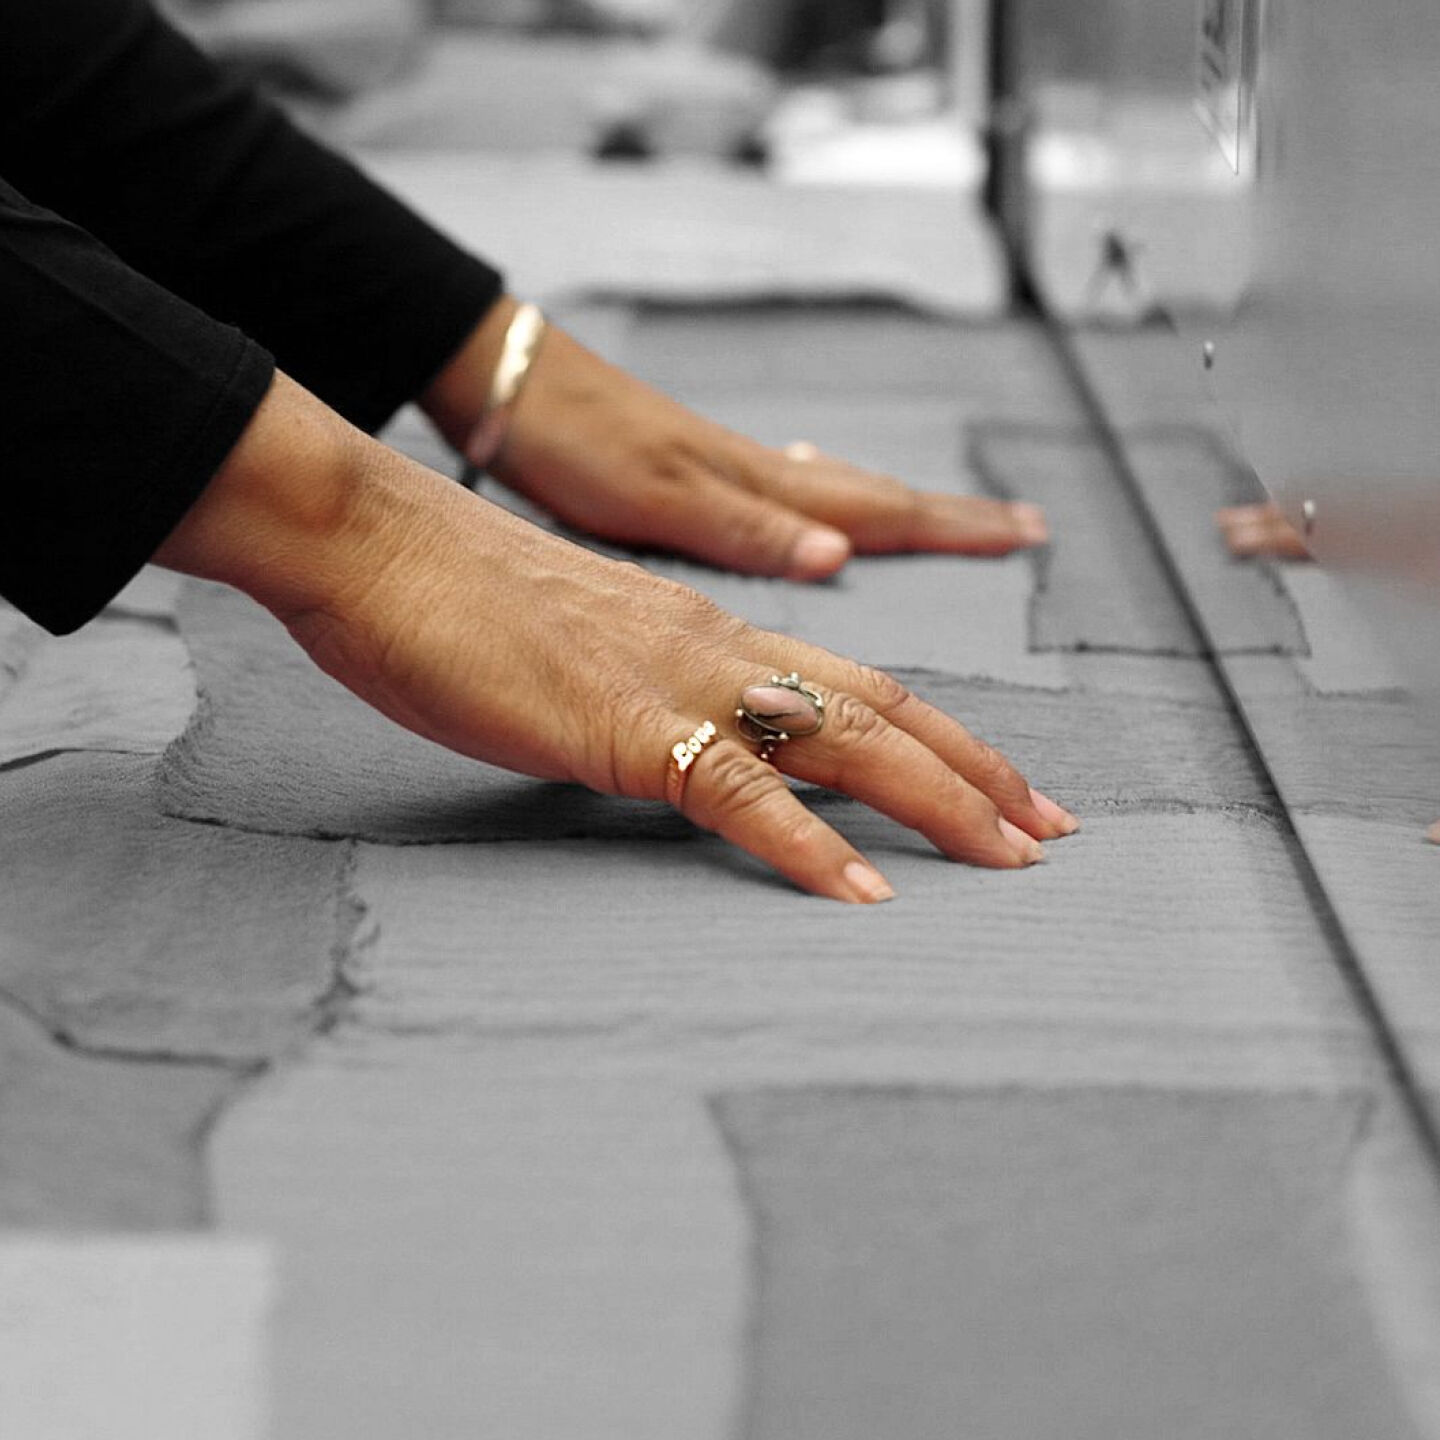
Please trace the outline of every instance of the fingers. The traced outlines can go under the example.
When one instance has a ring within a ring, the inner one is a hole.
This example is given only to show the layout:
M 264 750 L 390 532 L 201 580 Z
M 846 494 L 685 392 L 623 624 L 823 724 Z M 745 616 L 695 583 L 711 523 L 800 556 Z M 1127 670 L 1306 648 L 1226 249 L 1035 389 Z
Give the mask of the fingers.
M 1288 521 L 1278 505 L 1273 502 L 1225 508 L 1216 513 L 1216 520 L 1231 554 L 1241 558 L 1264 557 L 1301 560 L 1311 558 L 1302 537 Z
M 1016 767 L 1000 752 L 978 738 L 944 712 L 925 702 L 885 672 L 844 660 L 818 649 L 782 641 L 780 660 L 817 683 L 858 698 L 900 730 L 912 736 L 990 801 L 1005 819 L 1036 840 L 1059 839 L 1080 829 L 1079 819 L 1030 785 Z
M 876 474 L 824 455 L 806 442 L 797 442 L 781 452 L 762 451 L 763 461 L 751 463 L 748 482 L 767 497 L 846 533 L 859 553 L 930 551 L 996 556 L 1047 542 L 1049 536 L 1043 510 L 1030 503 L 913 490 L 895 478 Z
M 991 801 L 915 737 L 893 725 L 864 702 L 849 694 L 837 694 L 828 702 L 824 727 L 819 732 L 784 743 L 775 754 L 776 765 L 798 778 L 846 793 L 924 835 L 948 858 L 993 868 L 1019 868 L 1044 858 L 1040 844 L 1005 821 Z
M 698 757 L 681 797 L 680 810 L 693 822 L 716 833 L 765 862 L 808 892 L 851 903 L 877 903 L 894 897 L 893 888 L 848 841 L 808 810 L 796 797 L 774 769 L 735 741 L 719 740 Z
M 917 737 L 989 799 L 1004 817 L 1037 840 L 1059 839 L 1076 832 L 1081 824 L 1075 816 L 1029 784 L 1017 768 L 998 750 L 984 742 L 948 715 L 900 687 L 888 676 L 878 685 L 876 697 L 889 721 Z
M 708 466 L 697 464 L 690 468 L 687 485 L 656 488 L 646 509 L 650 542 L 688 553 L 715 566 L 744 573 L 810 581 L 826 578 L 842 568 L 852 553 L 851 541 L 841 530 L 815 520 L 778 501 L 731 484 Z
M 924 835 L 948 858 L 993 868 L 1019 869 L 1044 859 L 1041 844 L 1002 816 L 991 801 L 916 738 L 891 723 L 854 695 L 834 694 L 828 702 L 820 730 L 780 743 L 773 759 L 785 773 L 850 795 Z M 673 763 L 667 774 L 667 798 L 692 820 L 744 848 L 811 892 L 857 902 L 890 898 L 894 891 L 849 843 L 800 803 L 773 768 L 746 746 L 725 738 L 693 742 L 679 779 Z M 697 737 L 714 730 L 708 724 L 695 731 Z

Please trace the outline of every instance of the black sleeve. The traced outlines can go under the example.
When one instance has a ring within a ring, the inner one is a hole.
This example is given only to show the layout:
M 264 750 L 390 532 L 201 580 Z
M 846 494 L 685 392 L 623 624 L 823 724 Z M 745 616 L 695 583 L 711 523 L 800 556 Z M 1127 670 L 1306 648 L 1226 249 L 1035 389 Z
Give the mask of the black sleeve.
M 374 430 L 439 371 L 501 291 L 497 272 L 455 246 L 343 160 L 308 138 L 243 83 L 228 77 L 141 0 L 0 2 L 0 173 L 31 200 L 80 224 L 134 268 L 218 319 L 237 326 L 271 351 L 281 367 L 361 427 Z
M 167 536 L 224 460 L 268 388 L 274 369 L 270 356 L 239 331 L 219 324 L 130 269 L 95 239 L 0 182 L 0 417 L 0 595 L 58 634 L 82 625 L 124 585 Z

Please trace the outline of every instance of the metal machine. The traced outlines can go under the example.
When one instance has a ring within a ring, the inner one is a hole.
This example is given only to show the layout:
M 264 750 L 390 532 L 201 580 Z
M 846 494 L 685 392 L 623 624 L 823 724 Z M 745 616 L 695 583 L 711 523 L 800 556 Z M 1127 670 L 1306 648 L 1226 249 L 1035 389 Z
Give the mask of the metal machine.
M 1440 39 L 1432 7 L 1410 0 L 1359 6 L 1334 0 L 1173 0 L 1158 5 L 1109 0 L 1079 5 L 1021 0 L 1007 9 L 1009 103 L 1021 107 L 1022 179 L 1008 197 L 1010 229 L 1048 306 L 1072 320 L 1170 315 L 1184 340 L 1186 361 L 1217 402 L 1240 453 L 1325 565 L 1344 572 L 1417 688 L 1440 689 L 1440 250 L 1440 92 L 1435 85 Z

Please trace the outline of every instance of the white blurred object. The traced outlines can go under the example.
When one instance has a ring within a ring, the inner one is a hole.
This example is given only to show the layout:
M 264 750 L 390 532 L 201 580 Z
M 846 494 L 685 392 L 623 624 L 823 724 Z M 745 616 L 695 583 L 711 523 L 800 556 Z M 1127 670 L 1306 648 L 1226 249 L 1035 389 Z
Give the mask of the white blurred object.
M 288 70 L 323 89 L 348 96 L 390 80 L 410 62 L 428 24 L 427 0 L 224 0 L 220 3 L 202 3 L 198 0 L 163 0 L 162 8 L 171 19 L 211 53 L 223 59 Z
M 601 21 L 606 21 L 618 27 L 672 31 L 681 22 L 689 8 L 685 0 L 568 0 Z
M 829 87 L 809 86 L 795 90 L 773 111 L 762 132 L 769 152 L 771 173 L 787 183 L 942 188 L 969 194 L 982 184 L 986 160 L 977 136 L 952 113 L 921 112 L 916 118 L 877 120 L 856 117 L 856 107 L 849 97 Z
M 574 297 L 629 297 L 675 303 L 724 303 L 781 297 L 794 301 L 885 297 L 933 314 L 988 318 L 1002 313 L 1009 299 L 1003 256 L 975 192 L 935 186 L 886 186 L 880 204 L 853 184 L 785 184 L 751 170 L 688 157 L 663 158 L 643 165 L 602 164 L 563 154 L 513 156 L 388 150 L 359 157 L 380 181 L 466 245 L 503 258 L 511 289 L 547 304 Z
M 432 0 L 432 10 L 442 23 L 502 28 L 517 28 L 540 31 L 550 27 L 579 28 L 601 31 L 660 33 L 674 30 L 689 9 L 686 0 Z
M 589 100 L 597 139 L 622 129 L 640 139 L 647 150 L 660 154 L 733 156 L 757 133 L 776 100 L 777 83 L 765 67 L 742 56 L 723 54 L 678 37 L 603 57 Z

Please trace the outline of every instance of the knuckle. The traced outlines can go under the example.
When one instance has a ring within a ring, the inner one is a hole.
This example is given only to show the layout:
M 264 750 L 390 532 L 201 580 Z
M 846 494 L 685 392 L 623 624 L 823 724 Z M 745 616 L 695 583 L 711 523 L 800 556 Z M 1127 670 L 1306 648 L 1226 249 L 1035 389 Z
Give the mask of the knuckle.
M 805 870 L 812 870 L 824 858 L 827 836 L 821 824 L 807 811 L 797 804 L 794 813 L 786 815 L 777 822 L 776 830 L 780 848 L 792 865 Z
M 578 715 L 570 722 L 575 728 L 567 740 L 574 754 L 589 756 L 583 775 L 584 782 L 605 793 L 620 794 L 643 793 L 653 766 L 652 749 L 636 744 L 637 737 L 653 737 L 668 750 L 673 727 L 667 724 L 669 711 L 659 696 L 636 680 L 617 680 L 610 683 L 604 694 L 603 711 L 608 721 L 602 726 L 587 724 L 584 715 Z
M 725 609 L 712 599 L 694 591 L 687 591 L 684 597 L 688 610 L 685 631 L 688 638 L 721 647 L 730 652 L 741 653 L 754 633 L 752 627 L 744 620 Z
M 835 724 L 838 731 L 851 743 L 864 743 L 874 739 L 886 729 L 887 723 L 881 715 L 869 705 L 848 693 L 841 693 L 834 698 L 827 710 L 827 715 Z
M 1002 753 L 983 741 L 976 740 L 974 751 L 975 778 L 983 789 L 990 793 L 1013 794 L 1016 799 L 1028 798 L 1028 788 L 1022 776 Z
M 870 702 L 876 710 L 883 714 L 891 713 L 913 699 L 911 692 L 900 682 L 886 672 L 869 666 L 859 666 L 858 671 L 859 689 L 863 689 L 871 698 Z
M 793 539 L 790 526 L 779 516 L 757 504 L 733 508 L 722 524 L 727 549 L 734 553 L 780 561 L 788 555 Z
M 741 819 L 756 812 L 772 801 L 777 787 L 783 785 L 772 769 L 737 744 L 722 743 L 712 747 L 711 760 L 707 768 L 706 789 L 710 797 L 707 808 L 730 821 Z

